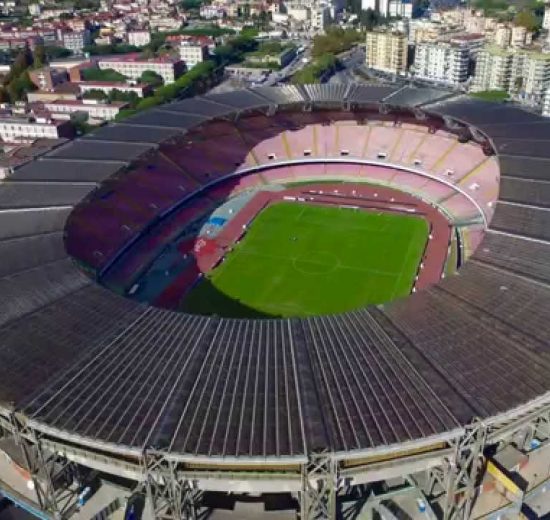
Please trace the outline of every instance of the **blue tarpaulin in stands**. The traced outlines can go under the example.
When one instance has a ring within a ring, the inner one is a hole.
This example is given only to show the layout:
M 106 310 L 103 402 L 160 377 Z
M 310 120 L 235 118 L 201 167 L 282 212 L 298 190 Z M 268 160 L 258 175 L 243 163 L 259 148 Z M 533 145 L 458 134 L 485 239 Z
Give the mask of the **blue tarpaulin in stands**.
M 222 217 L 213 217 L 209 219 L 209 224 L 211 224 L 217 226 L 223 226 L 226 222 L 228 220 Z

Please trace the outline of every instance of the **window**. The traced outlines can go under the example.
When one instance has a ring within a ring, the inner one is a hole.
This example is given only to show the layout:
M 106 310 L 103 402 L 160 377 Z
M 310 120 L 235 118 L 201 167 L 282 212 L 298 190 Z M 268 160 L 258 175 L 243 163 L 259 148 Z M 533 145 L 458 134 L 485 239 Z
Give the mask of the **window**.
M 377 158 L 379 159 L 382 159 L 383 160 L 387 158 L 387 153 L 385 152 L 380 152 L 377 154 Z
M 420 166 L 422 165 L 422 161 L 419 159 L 415 159 L 414 161 L 414 165 L 416 166 Z
M 303 155 L 307 157 L 311 156 L 311 152 L 312 154 L 311 150 L 307 149 L 309 150 L 304 150 Z
M 276 155 L 274 153 L 270 153 L 269 155 L 268 153 L 268 158 L 269 160 L 273 160 L 276 159 Z
M 347 156 L 349 155 L 349 151 L 347 150 L 341 150 L 340 153 L 341 156 Z

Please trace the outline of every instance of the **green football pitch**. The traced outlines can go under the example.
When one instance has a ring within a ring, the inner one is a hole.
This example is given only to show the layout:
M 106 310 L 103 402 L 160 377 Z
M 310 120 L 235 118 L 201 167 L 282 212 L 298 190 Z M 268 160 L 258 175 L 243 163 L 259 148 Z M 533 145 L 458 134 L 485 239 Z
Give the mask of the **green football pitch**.
M 243 238 L 226 256 L 223 262 L 206 276 L 187 296 L 182 303 L 182 310 L 202 314 L 212 314 L 229 317 L 298 317 L 343 312 L 369 304 L 381 303 L 409 294 L 428 236 L 428 223 L 421 217 L 288 202 L 280 202 L 269 206 L 256 216 Z

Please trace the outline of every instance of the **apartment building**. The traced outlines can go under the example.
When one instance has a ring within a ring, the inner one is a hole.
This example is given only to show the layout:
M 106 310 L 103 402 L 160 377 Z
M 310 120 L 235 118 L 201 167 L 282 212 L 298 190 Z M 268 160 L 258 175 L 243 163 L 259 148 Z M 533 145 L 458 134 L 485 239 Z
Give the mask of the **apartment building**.
M 174 58 L 170 56 L 166 56 L 150 59 L 143 59 L 139 57 L 139 53 L 134 55 L 117 57 L 105 57 L 98 60 L 97 64 L 100 69 L 112 69 L 131 79 L 138 79 L 146 71 L 153 71 L 162 77 L 165 84 L 173 83 L 177 78 L 185 72 L 186 68 L 185 63 L 179 59 Z
M 366 41 L 366 66 L 372 69 L 395 74 L 405 74 L 407 70 L 407 57 L 408 49 L 407 38 L 403 32 L 374 30 L 367 32 Z
M 512 65 L 511 92 L 522 102 L 531 105 L 538 105 L 542 103 L 546 92 L 550 85 L 550 53 L 545 53 L 533 51 L 524 51 L 515 54 Z
M 35 140 L 44 138 L 55 139 L 62 137 L 71 138 L 74 136 L 74 130 L 70 122 L 54 121 L 44 118 L 14 117 L 0 117 L 0 137 L 4 142 L 17 143 L 30 143 Z
M 550 31 L 550 5 L 548 2 L 545 6 L 544 14 L 543 19 L 543 29 Z
M 72 51 L 73 53 L 78 54 L 82 53 L 84 47 L 91 43 L 91 38 L 90 31 L 86 29 L 81 31 L 62 31 L 60 34 L 62 45 L 67 49 Z
M 207 59 L 208 55 L 208 46 L 199 41 L 187 40 L 181 40 L 179 50 L 180 58 L 186 65 L 188 69 L 189 69 Z
M 519 50 L 511 48 L 503 49 L 494 45 L 486 47 L 479 53 L 472 87 L 474 91 L 491 90 L 505 90 L 520 101 L 530 105 L 538 105 L 542 103 L 550 84 L 550 53 L 545 53 L 535 50 L 523 49 Z
M 149 44 L 151 40 L 151 33 L 147 30 L 136 30 L 127 32 L 128 43 L 137 47 L 142 47 Z
M 416 48 L 414 67 L 415 76 L 419 78 L 450 84 L 456 86 L 466 81 L 468 77 L 470 54 L 469 49 L 466 45 L 455 43 L 429 43 L 419 44 Z
M 84 94 L 91 91 L 100 91 L 106 94 L 108 94 L 116 90 L 125 93 L 134 93 L 139 97 L 144 97 L 149 94 L 152 93 L 153 89 L 151 85 L 138 83 L 132 84 L 116 82 L 96 81 L 87 81 L 85 82 L 79 82 L 75 84 L 79 87 L 81 93 Z
M 115 102 L 108 104 L 101 103 L 94 100 L 58 100 L 44 103 L 44 108 L 53 115 L 51 116 L 59 119 L 70 118 L 71 114 L 78 112 L 86 112 L 91 119 L 110 121 L 114 119 L 121 109 L 127 106 L 127 103 L 121 102 Z
M 545 117 L 550 117 L 550 88 L 548 88 L 545 92 L 543 99 L 542 108 L 542 115 Z
M 512 67 L 514 52 L 511 48 L 504 49 L 495 45 L 487 45 L 478 54 L 472 88 L 475 91 L 498 90 L 511 91 Z

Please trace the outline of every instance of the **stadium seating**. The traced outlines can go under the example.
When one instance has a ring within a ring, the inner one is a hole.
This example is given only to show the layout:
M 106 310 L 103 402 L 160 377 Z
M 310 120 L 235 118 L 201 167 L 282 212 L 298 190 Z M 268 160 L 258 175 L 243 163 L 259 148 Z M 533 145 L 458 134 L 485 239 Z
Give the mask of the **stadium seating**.
M 364 180 L 405 190 L 442 207 L 446 214 L 462 222 L 475 221 L 476 207 L 465 197 L 453 191 L 450 185 L 455 185 L 470 195 L 489 219 L 494 212 L 498 186 L 498 165 L 495 159 L 486 156 L 479 145 L 469 143 L 461 144 L 453 134 L 441 129 L 428 120 L 418 121 L 408 116 L 401 121 L 396 116 L 384 117 L 380 114 L 324 112 L 282 112 L 272 117 L 256 114 L 241 117 L 236 123 L 217 119 L 191 130 L 183 137 L 161 144 L 157 153 L 140 162 L 129 171 L 119 175 L 72 215 L 68 226 L 69 236 L 68 251 L 95 270 L 103 268 L 114 254 L 139 235 L 152 220 L 163 214 L 205 185 L 212 184 L 207 195 L 209 201 L 216 204 L 245 190 L 253 189 L 259 184 L 327 177 Z M 146 264 L 153 251 L 171 238 L 189 214 L 184 209 L 181 216 L 168 222 L 157 238 L 146 235 L 136 251 L 137 260 L 125 267 L 121 265 L 119 278 L 126 283 L 132 268 Z M 241 170 L 254 167 L 266 167 L 282 161 L 304 161 L 328 158 L 343 160 L 348 157 L 351 163 L 327 163 L 294 164 L 265 169 L 261 172 L 232 178 L 216 186 L 214 182 Z M 442 183 L 423 175 L 393 168 L 352 163 L 354 159 L 366 159 L 419 170 L 446 181 Z M 89 240 L 77 242 L 70 237 L 83 229 Z M 100 233 L 95 223 L 99 223 L 108 233 Z

